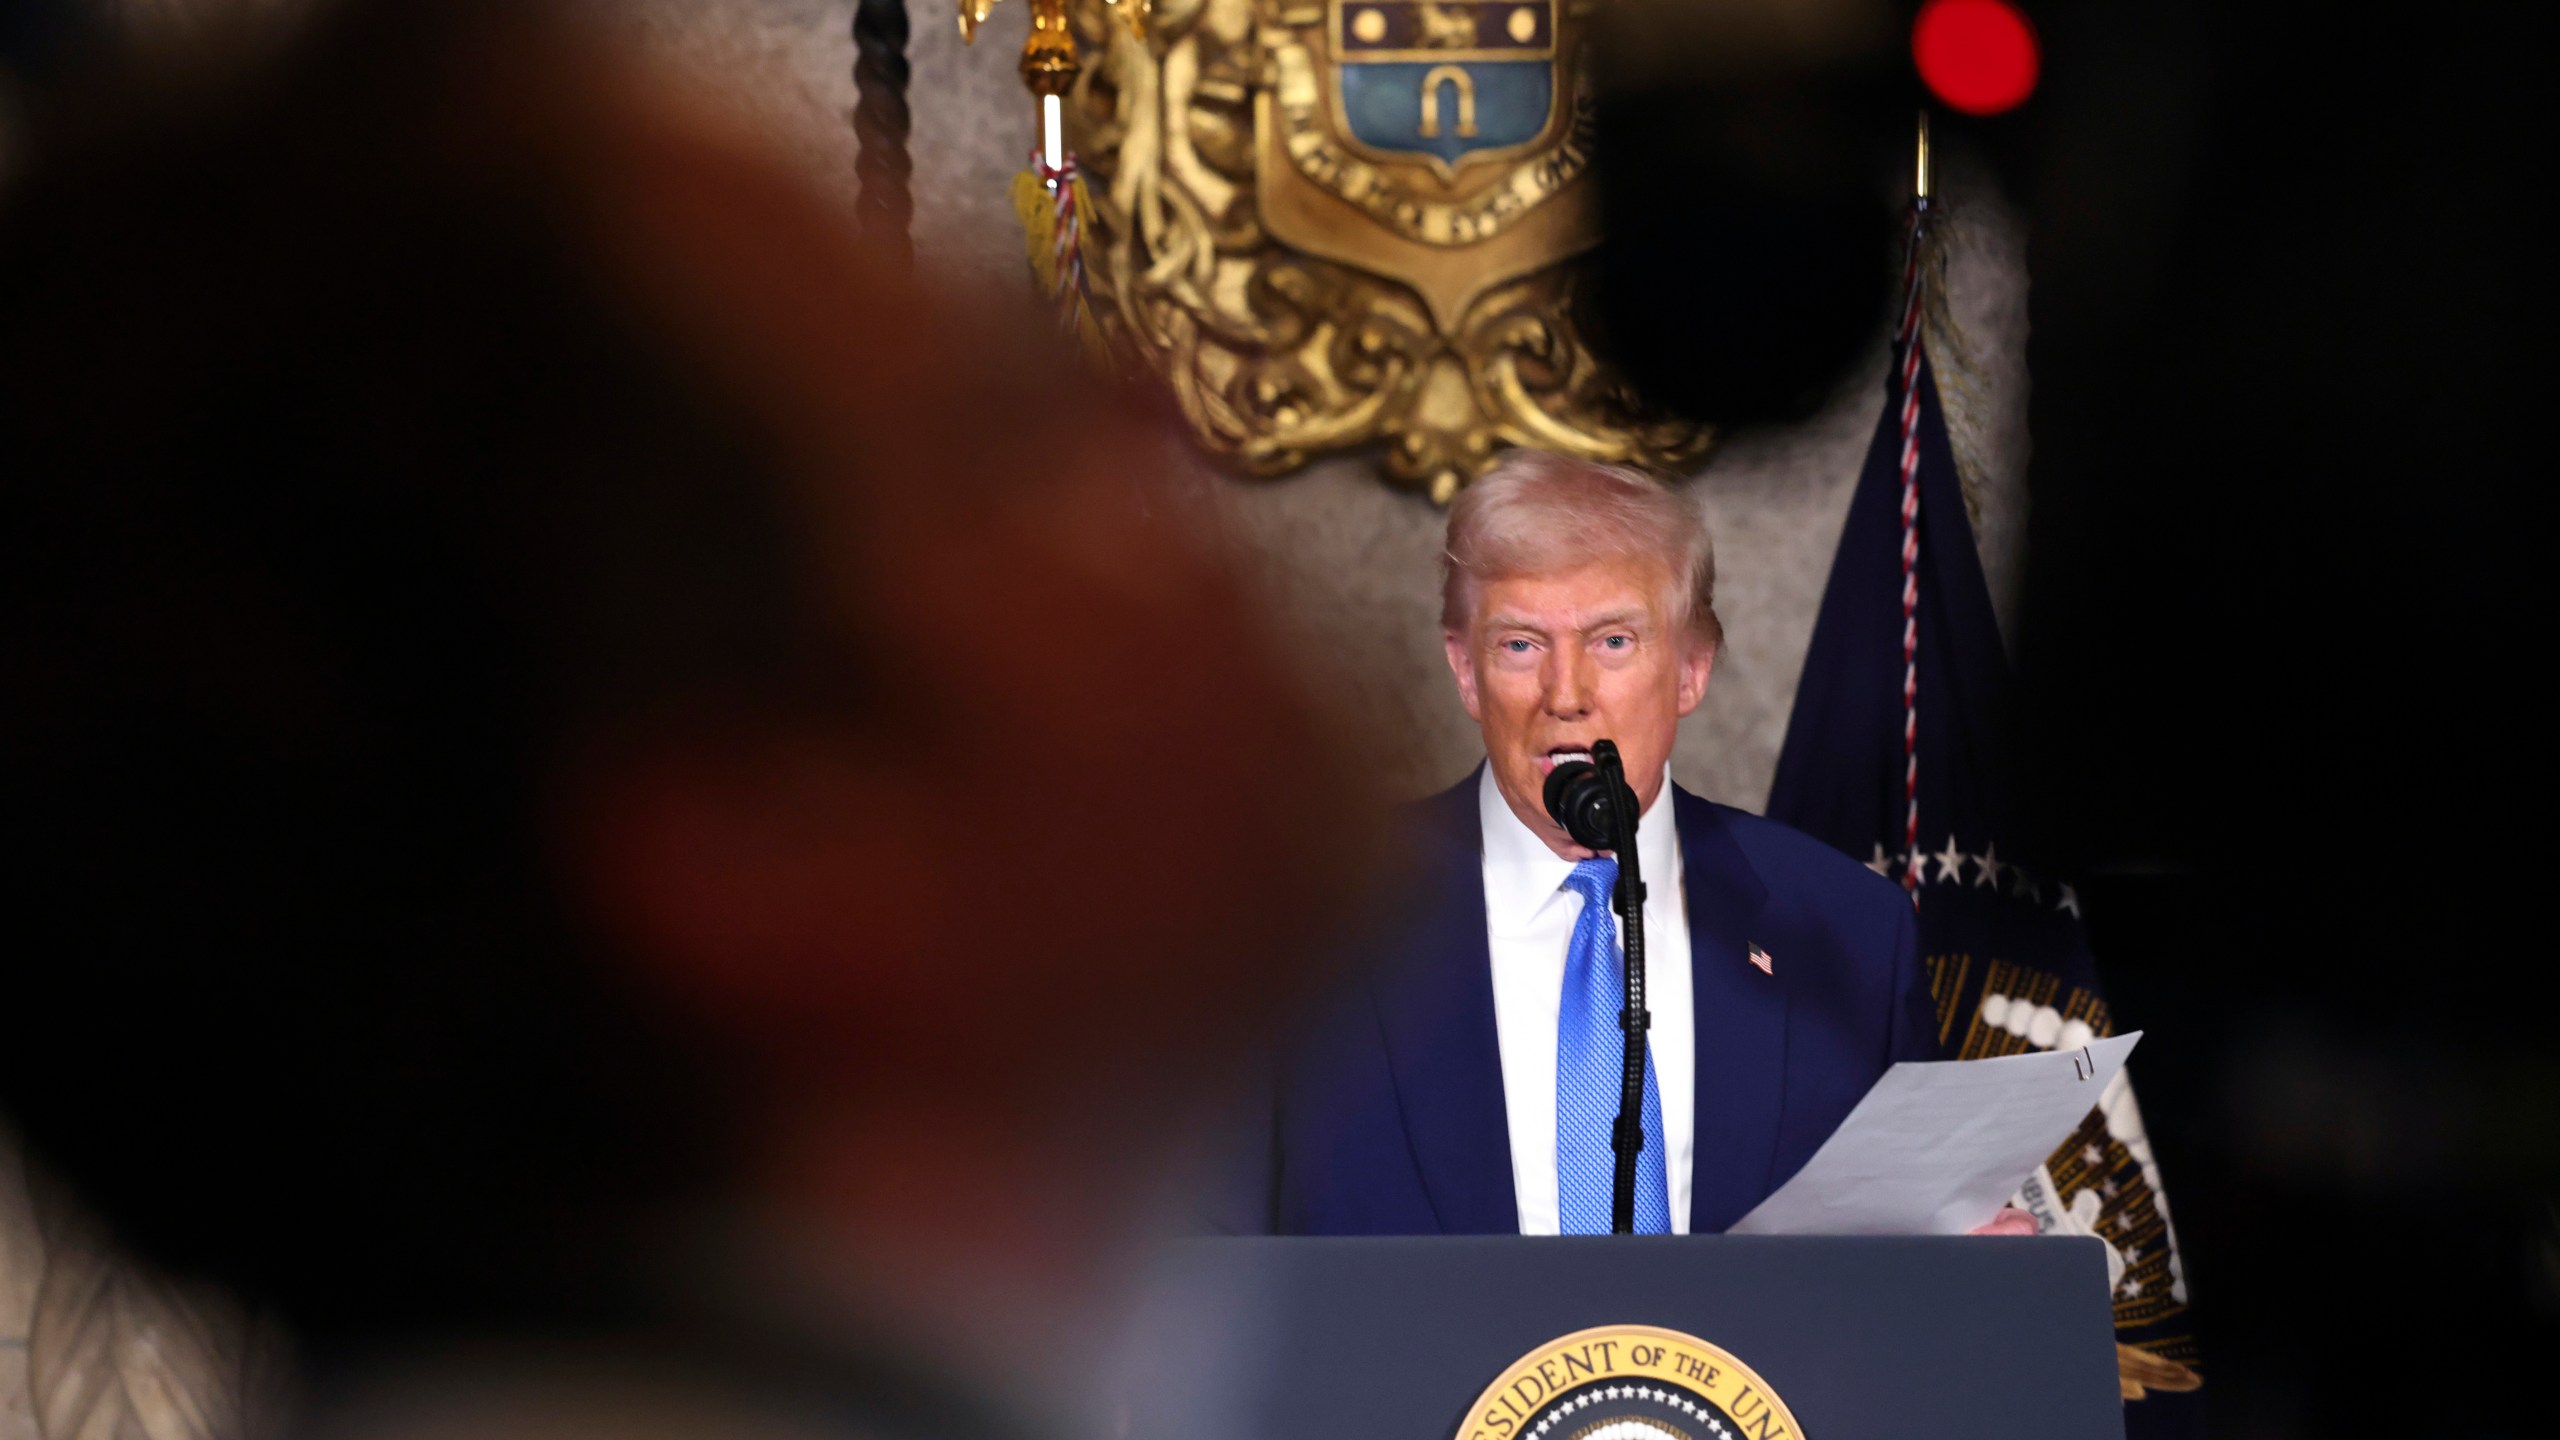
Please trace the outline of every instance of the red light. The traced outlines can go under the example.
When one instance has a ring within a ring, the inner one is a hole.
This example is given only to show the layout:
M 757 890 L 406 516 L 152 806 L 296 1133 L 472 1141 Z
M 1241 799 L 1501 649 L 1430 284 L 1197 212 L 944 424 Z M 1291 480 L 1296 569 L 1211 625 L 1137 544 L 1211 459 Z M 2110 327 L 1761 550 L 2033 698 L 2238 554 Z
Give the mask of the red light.
M 1915 20 L 1912 37 L 1913 58 L 1926 85 L 1946 106 L 1971 115 L 1992 115 L 2012 109 L 2033 93 L 2040 66 L 2039 48 L 2031 25 L 2014 7 L 1999 0 L 1927 0 Z

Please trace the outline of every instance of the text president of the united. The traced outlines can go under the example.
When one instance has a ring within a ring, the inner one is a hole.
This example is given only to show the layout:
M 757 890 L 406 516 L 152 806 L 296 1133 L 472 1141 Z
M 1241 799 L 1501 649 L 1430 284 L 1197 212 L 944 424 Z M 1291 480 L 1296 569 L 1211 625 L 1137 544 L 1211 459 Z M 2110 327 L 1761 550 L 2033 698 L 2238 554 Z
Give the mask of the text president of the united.
M 1708 1233 L 1726 1229 L 1802 1166 L 1889 1064 L 1935 1057 L 1933 1015 L 1906 894 L 1853 860 L 1794 830 L 1679 790 L 1667 776 L 1678 723 L 1704 699 L 1720 640 L 1711 539 L 1694 505 L 1636 473 L 1535 452 L 1515 452 L 1453 503 L 1443 564 L 1444 644 L 1461 702 L 1481 728 L 1487 760 L 1473 775 L 1418 807 L 1424 896 L 1377 966 L 1284 1056 L 1247 1138 L 1246 1177 L 1222 1217 L 1229 1228 L 1288 1234 L 1596 1233 L 1609 1229 L 1610 1132 L 1619 1090 L 1620 939 L 1608 899 L 1616 862 L 1577 846 L 1543 809 L 1542 782 L 1557 761 L 1613 739 L 1638 800 L 1652 1030 L 1635 1213 L 1638 1232 Z

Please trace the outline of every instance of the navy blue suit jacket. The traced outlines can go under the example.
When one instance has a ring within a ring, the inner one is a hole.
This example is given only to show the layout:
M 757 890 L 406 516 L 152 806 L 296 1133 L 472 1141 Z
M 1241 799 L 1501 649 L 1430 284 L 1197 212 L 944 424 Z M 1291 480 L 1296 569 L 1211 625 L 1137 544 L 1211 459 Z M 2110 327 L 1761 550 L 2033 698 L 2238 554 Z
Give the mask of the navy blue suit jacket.
M 1696 1062 L 1690 1233 L 1721 1232 L 1800 1169 L 1890 1063 L 1938 1057 L 1935 1020 L 1909 900 L 1899 887 L 1800 831 L 1674 790 L 1691 938 Z M 1279 1067 L 1270 1107 L 1243 1138 L 1253 1153 L 1220 1228 L 1316 1235 L 1517 1233 L 1517 1222 L 1482 881 L 1478 783 L 1474 777 L 1420 805 L 1429 899 L 1374 972 L 1345 995 Z M 1765 975 L 1746 958 L 1754 944 L 1774 959 Z

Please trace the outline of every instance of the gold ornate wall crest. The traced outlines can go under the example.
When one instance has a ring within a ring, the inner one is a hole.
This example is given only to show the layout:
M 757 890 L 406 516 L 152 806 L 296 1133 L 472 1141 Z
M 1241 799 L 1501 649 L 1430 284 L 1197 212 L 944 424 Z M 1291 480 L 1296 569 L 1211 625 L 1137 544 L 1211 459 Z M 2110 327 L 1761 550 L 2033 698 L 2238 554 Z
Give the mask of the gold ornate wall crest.
M 1155 0 L 1152 5 L 1062 0 L 1085 60 L 1065 103 L 1064 129 L 1087 182 L 1081 253 L 1094 308 L 1115 346 L 1161 375 L 1202 440 L 1253 474 L 1284 474 L 1320 454 L 1384 443 L 1387 475 L 1445 502 L 1505 445 L 1527 445 L 1658 469 L 1682 467 L 1707 449 L 1704 429 L 1649 413 L 1585 343 L 1575 304 L 1584 258 L 1599 239 L 1589 166 L 1591 115 L 1584 47 L 1593 0 Z

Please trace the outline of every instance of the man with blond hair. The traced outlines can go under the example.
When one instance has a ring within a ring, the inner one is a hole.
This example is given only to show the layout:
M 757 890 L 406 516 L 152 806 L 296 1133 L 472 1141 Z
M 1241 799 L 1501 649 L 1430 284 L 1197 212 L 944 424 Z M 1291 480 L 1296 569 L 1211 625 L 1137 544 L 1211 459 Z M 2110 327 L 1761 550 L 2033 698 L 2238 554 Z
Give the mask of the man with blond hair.
M 1606 739 L 1616 742 L 1638 804 L 1651 1020 L 1634 1217 L 1639 1233 L 1721 1232 L 1801 1167 L 1890 1063 L 1934 1056 L 1934 1023 L 1910 905 L 1899 888 L 1798 831 L 1680 791 L 1667 774 L 1678 725 L 1704 698 L 1720 640 L 1711 538 L 1693 505 L 1636 472 L 1526 450 L 1507 457 L 1452 505 L 1443 565 L 1443 640 L 1461 702 L 1482 730 L 1487 760 L 1470 777 L 1419 807 L 1428 877 L 1420 910 L 1383 965 L 1284 1061 L 1253 1177 L 1248 1228 L 1291 1234 L 1596 1233 L 1610 1229 L 1611 1128 L 1619 1102 L 1623 962 L 1611 898 L 1617 858 L 1578 846 L 1542 802 L 1546 775 Z

